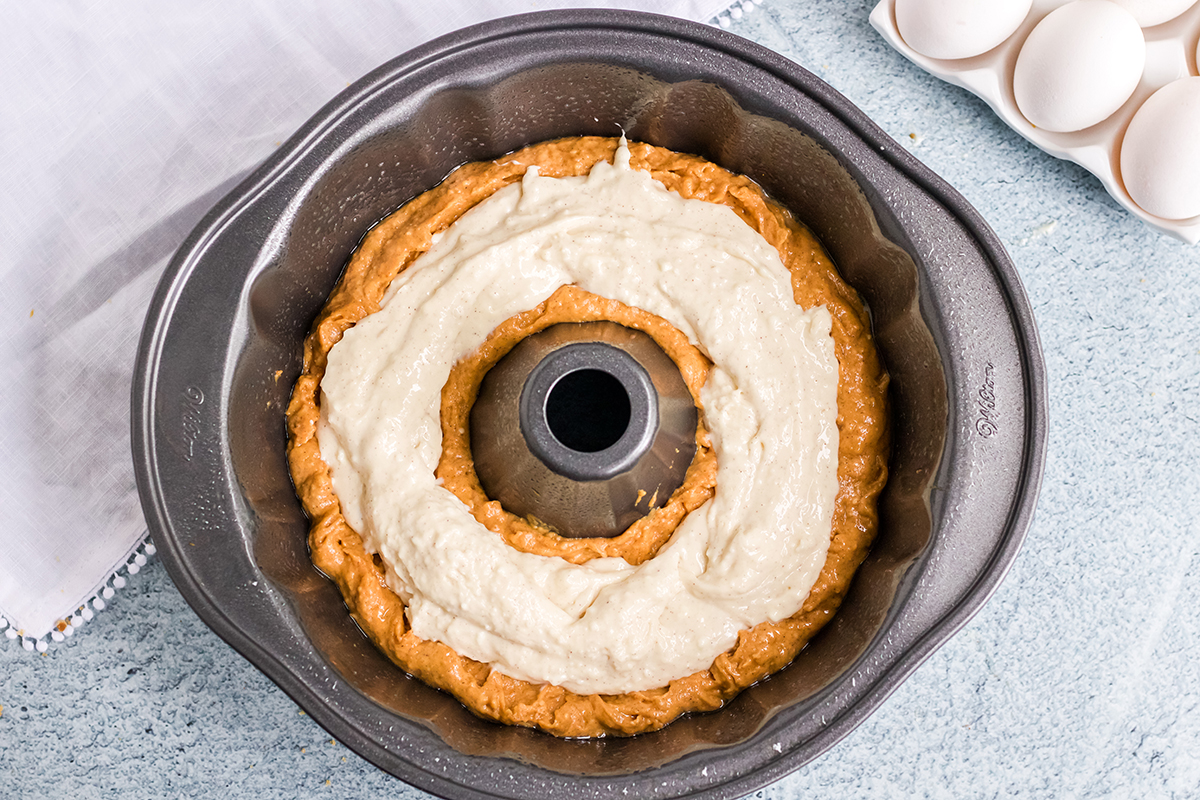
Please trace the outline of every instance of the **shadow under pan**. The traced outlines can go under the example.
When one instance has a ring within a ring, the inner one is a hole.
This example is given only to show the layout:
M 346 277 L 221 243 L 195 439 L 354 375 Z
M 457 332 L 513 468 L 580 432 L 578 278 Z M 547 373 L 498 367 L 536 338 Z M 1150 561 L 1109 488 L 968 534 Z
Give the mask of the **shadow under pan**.
M 632 12 L 568 11 L 507 18 L 447 36 L 387 63 L 340 94 L 203 220 L 173 259 L 155 295 L 140 345 L 133 396 L 134 456 L 144 511 L 160 555 L 181 592 L 205 622 L 288 693 L 335 737 L 378 766 L 427 792 L 450 798 L 737 797 L 776 780 L 824 752 L 852 729 L 987 600 L 1013 560 L 1031 519 L 1044 458 L 1046 425 L 1044 368 L 1029 305 L 998 239 L 963 198 L 894 143 L 850 103 L 802 68 L 752 43 L 698 24 Z M 787 669 L 749 689 L 720 711 L 683 718 L 662 731 L 626 739 L 571 741 L 479 720 L 452 698 L 404 675 L 361 636 L 335 587 L 308 561 L 306 519 L 294 494 L 285 460 L 284 410 L 301 365 L 301 342 L 356 245 L 372 225 L 465 162 L 495 158 L 527 144 L 565 136 L 619 134 L 700 156 L 755 180 L 815 232 L 871 309 L 877 343 L 889 371 L 893 450 L 878 539 L 837 616 Z

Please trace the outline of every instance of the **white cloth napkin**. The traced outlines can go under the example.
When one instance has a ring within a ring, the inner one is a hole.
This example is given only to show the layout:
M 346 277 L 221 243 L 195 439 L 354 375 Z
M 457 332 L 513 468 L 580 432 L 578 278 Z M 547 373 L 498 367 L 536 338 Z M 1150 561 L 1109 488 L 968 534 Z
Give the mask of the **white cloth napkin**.
M 137 550 L 146 537 L 129 454 L 129 393 L 134 356 L 147 301 L 168 258 L 207 209 L 329 99 L 375 66 L 431 38 L 464 26 L 508 14 L 580 5 L 563 0 L 364 0 L 353 3 L 286 0 L 191 0 L 187 3 L 123 0 L 81 2 L 7 3 L 0 32 L 0 360 L 0 495 L 5 513 L 0 539 L 0 628 L 30 649 L 45 650 L 48 635 L 60 641 L 125 583 L 120 571 L 136 572 L 146 558 Z M 708 21 L 730 5 L 729 0 L 603 0 L 589 5 L 638 9 Z

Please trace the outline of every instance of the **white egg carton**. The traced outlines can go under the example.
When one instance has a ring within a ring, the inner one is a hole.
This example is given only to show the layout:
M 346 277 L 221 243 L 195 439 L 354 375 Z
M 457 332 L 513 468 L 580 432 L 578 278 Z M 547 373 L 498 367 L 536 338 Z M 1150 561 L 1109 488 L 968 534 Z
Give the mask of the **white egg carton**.
M 1150 225 L 1193 245 L 1200 241 L 1200 216 L 1183 219 L 1167 219 L 1147 213 L 1133 201 L 1120 176 L 1120 148 L 1131 119 L 1147 98 L 1160 88 L 1179 79 L 1200 75 L 1197 64 L 1200 41 L 1200 0 L 1173 20 L 1141 29 L 1145 40 L 1145 64 L 1141 79 L 1128 100 L 1103 121 L 1079 131 L 1064 133 L 1049 132 L 1030 123 L 1018 108 L 1013 91 L 1013 74 L 1020 51 L 1033 28 L 1048 14 L 1069 0 L 1033 0 L 1030 12 L 1011 35 L 982 55 L 957 59 L 936 59 L 922 55 L 906 44 L 898 30 L 895 15 L 896 0 L 881 0 L 870 16 L 871 23 L 893 47 L 923 69 L 948 82 L 966 88 L 984 100 L 1009 126 L 1049 154 L 1078 163 L 1098 177 L 1117 202 Z M 944 6 L 947 0 L 935 0 Z

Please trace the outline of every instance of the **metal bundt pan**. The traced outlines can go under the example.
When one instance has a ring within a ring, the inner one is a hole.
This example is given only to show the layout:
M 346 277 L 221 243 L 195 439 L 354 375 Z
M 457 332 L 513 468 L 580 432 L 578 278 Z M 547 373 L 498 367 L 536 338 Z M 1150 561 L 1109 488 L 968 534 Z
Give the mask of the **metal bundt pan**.
M 448 798 L 738 797 L 792 772 L 844 737 L 986 601 L 1010 566 L 1032 517 L 1044 459 L 1046 424 L 1044 369 L 1031 312 L 1012 265 L 993 232 L 959 194 L 898 146 L 841 95 L 787 59 L 727 33 L 685 21 L 629 12 L 568 11 L 507 18 L 442 38 L 384 65 L 340 94 L 205 218 L 172 260 L 154 298 L 141 340 L 133 394 L 134 455 L 145 516 L 162 559 L 184 597 L 216 632 L 277 683 L 330 733 L 379 767 L 426 791 Z M 835 620 L 785 670 L 745 692 L 721 711 L 683 718 L 662 731 L 627 739 L 570 741 L 481 721 L 451 698 L 405 676 L 373 648 L 349 618 L 337 589 L 308 562 L 305 517 L 292 491 L 285 462 L 284 408 L 301 364 L 301 341 L 356 244 L 374 223 L 466 161 L 494 158 L 529 143 L 570 135 L 619 133 L 697 155 L 751 177 L 814 229 L 871 307 L 878 344 L 891 374 L 893 454 L 879 537 Z

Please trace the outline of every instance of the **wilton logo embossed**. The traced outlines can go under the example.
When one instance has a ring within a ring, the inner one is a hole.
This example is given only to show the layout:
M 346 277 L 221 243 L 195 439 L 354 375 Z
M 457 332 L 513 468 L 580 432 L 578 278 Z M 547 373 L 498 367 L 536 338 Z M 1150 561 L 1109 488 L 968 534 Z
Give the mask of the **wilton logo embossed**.
M 183 434 L 184 450 L 183 456 L 186 461 L 191 461 L 194 454 L 195 445 L 199 438 L 202 431 L 202 420 L 200 408 L 205 399 L 203 392 L 195 386 L 188 386 L 184 392 L 185 399 L 181 404 L 181 425 Z
M 976 420 L 975 427 L 978 434 L 985 438 L 989 438 L 997 432 L 998 428 L 996 418 L 996 397 L 993 377 L 994 367 L 990 362 L 986 364 L 983 384 L 976 393 L 975 401 L 979 415 Z

